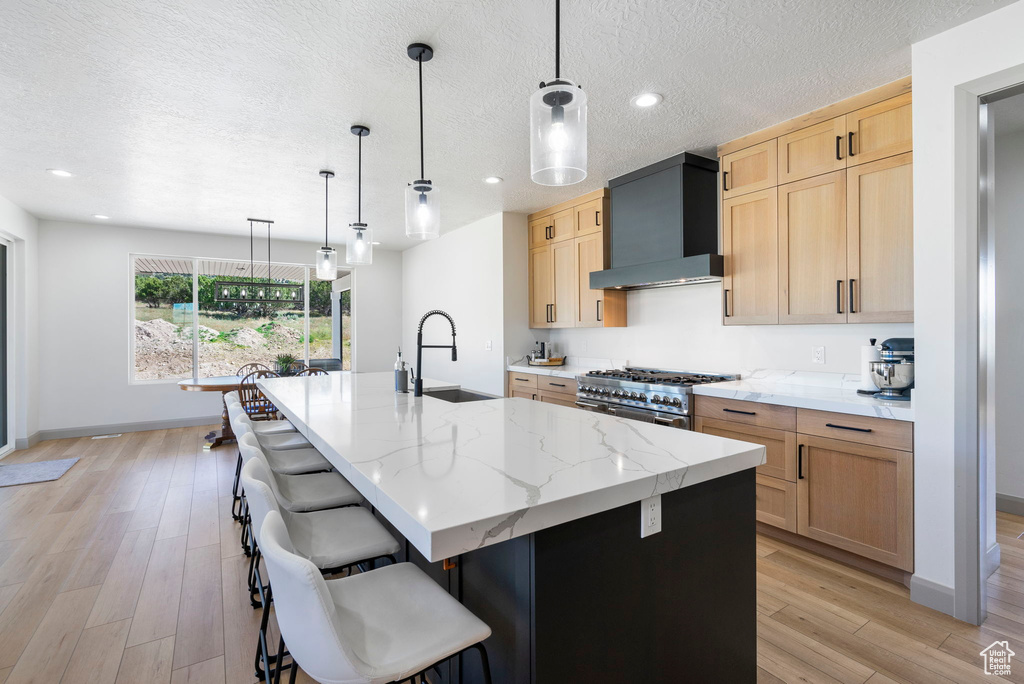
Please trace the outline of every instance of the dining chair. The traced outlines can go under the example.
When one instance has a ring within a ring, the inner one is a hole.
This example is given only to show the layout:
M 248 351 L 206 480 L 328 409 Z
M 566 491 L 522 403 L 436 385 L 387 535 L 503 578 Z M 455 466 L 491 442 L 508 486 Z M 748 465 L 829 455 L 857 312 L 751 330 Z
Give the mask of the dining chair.
M 337 574 L 356 566 L 372 568 L 378 559 L 385 558 L 393 564 L 397 562 L 394 555 L 401 547 L 366 507 L 354 506 L 303 513 L 292 513 L 279 507 L 270 485 L 270 474 L 258 459 L 250 459 L 243 468 L 242 479 L 247 495 L 252 523 L 254 550 L 251 563 L 250 586 L 250 600 L 255 604 L 257 596 L 262 607 L 261 623 L 254 667 L 258 678 L 274 663 L 277 655 L 269 653 L 266 634 L 272 590 L 260 571 L 260 532 L 267 514 L 271 511 L 281 514 L 298 554 L 309 560 L 325 575 Z
M 239 395 L 240 401 L 248 416 L 258 420 L 269 420 L 276 417 L 277 407 L 256 387 L 256 381 L 263 378 L 276 378 L 280 375 L 267 369 L 260 369 L 245 375 L 239 385 Z
M 312 562 L 297 553 L 282 515 L 272 510 L 266 516 L 260 532 L 262 553 L 274 594 L 275 612 L 280 632 L 274 682 L 279 682 L 282 670 L 290 669 L 290 682 L 294 683 L 298 667 L 321 683 L 380 684 L 413 680 L 445 661 L 473 649 L 479 653 L 484 683 L 492 682 L 487 654 L 481 642 L 491 635 L 490 628 L 415 565 L 405 562 L 338 579 L 325 579 Z M 286 654 L 293 660 L 287 666 L 283 663 Z
M 261 370 L 270 370 L 267 366 L 263 364 L 252 362 L 244 365 L 237 370 L 235 374 L 237 376 L 244 377 L 254 372 Z
M 313 376 L 328 375 L 327 371 L 321 368 L 311 367 L 302 370 L 295 374 L 296 377 L 305 376 Z

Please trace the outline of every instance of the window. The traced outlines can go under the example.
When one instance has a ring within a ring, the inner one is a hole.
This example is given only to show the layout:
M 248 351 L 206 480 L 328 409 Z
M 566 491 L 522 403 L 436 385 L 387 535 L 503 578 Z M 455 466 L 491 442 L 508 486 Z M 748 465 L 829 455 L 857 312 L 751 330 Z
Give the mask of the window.
M 140 381 L 233 375 L 242 365 L 253 362 L 276 368 L 279 357 L 288 356 L 300 361 L 321 360 L 331 369 L 351 370 L 351 364 L 334 353 L 332 346 L 335 314 L 332 304 L 332 282 L 314 280 L 314 271 L 303 265 L 271 264 L 259 264 L 251 275 L 249 263 L 232 260 L 149 256 L 133 256 L 134 296 L 133 379 Z M 301 300 L 265 303 L 218 301 L 214 283 L 254 282 L 298 286 L 309 295 Z M 193 340 L 193 327 L 196 323 L 198 333 Z

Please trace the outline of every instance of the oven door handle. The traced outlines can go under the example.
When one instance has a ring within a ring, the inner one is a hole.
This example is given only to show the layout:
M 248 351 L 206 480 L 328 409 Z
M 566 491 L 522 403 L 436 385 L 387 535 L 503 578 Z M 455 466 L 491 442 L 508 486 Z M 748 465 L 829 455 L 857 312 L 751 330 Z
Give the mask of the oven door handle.
M 598 404 L 588 402 L 574 401 L 577 406 L 588 408 L 599 408 L 602 407 Z

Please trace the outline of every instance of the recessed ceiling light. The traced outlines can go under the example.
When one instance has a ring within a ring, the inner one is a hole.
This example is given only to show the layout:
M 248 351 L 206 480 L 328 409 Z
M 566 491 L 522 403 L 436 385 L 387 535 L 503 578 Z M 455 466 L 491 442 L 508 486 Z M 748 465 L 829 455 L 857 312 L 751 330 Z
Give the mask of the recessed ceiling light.
M 502 182 L 503 179 L 501 177 L 493 176 L 488 177 L 484 178 L 484 182 L 490 184 L 496 184 Z
M 663 99 L 661 95 L 656 93 L 643 93 L 633 98 L 631 102 L 635 107 L 646 108 L 659 104 Z
M 74 175 L 72 173 L 65 170 L 59 169 L 51 168 L 46 171 L 53 175 L 60 177 L 70 177 Z
M 101 220 L 106 220 L 110 218 L 109 216 L 101 214 L 95 214 L 94 213 L 93 218 Z

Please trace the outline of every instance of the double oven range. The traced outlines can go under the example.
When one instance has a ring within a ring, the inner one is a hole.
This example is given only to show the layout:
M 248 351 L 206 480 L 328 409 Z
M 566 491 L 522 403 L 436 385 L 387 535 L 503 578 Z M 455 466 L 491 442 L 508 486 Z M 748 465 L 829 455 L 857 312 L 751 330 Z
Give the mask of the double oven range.
M 723 375 L 661 370 L 647 368 L 627 367 L 622 369 L 593 371 L 577 376 L 577 406 L 586 410 L 604 412 L 619 417 L 660 424 L 682 429 L 692 429 L 692 416 L 693 410 L 692 389 L 694 385 L 740 379 L 738 375 Z

